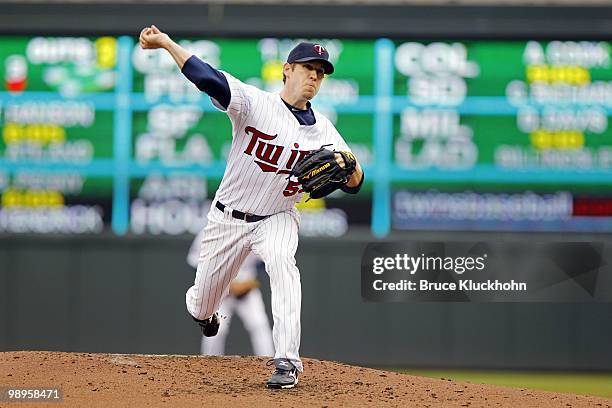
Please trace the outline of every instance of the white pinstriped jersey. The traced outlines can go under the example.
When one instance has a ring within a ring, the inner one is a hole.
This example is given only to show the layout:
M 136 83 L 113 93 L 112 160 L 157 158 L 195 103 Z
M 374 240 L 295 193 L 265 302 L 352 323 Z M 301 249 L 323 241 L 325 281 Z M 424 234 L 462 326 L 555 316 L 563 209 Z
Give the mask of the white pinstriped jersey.
M 291 208 L 301 199 L 302 191 L 297 181 L 286 179 L 291 168 L 309 152 L 329 143 L 329 149 L 350 151 L 349 147 L 332 124 L 324 115 L 313 109 L 316 120 L 315 125 L 301 125 L 282 100 L 279 94 L 266 92 L 242 82 L 227 73 L 223 72 L 227 79 L 231 92 L 231 100 L 226 112 L 232 122 L 232 145 L 227 161 L 227 165 L 224 176 L 216 195 L 216 199 L 230 208 L 251 214 L 264 215 L 274 214 Z

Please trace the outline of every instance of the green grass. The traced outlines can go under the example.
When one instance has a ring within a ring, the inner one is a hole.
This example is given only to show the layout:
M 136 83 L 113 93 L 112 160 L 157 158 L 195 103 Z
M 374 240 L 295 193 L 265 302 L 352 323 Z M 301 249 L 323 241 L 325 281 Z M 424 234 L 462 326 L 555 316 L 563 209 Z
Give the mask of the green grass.
M 450 379 L 454 380 L 521 388 L 525 388 L 568 393 L 597 396 L 612 399 L 612 373 L 570 373 L 548 372 L 526 372 L 504 371 L 472 370 L 436 370 L 411 369 L 407 370 L 397 370 L 403 373 L 419 376 Z

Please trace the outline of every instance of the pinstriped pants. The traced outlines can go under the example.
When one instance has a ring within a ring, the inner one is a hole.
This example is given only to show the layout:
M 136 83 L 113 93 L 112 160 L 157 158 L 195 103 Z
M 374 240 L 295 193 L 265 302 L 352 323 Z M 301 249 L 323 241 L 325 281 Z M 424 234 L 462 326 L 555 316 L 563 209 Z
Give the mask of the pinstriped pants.
M 204 320 L 211 316 L 219 307 L 221 302 L 228 292 L 230 283 L 236 276 L 242 263 L 251 250 L 259 256 L 265 264 L 270 280 L 273 321 L 273 340 L 275 348 L 274 358 L 285 358 L 291 361 L 300 372 L 304 369 L 299 354 L 301 327 L 300 323 L 301 311 L 301 285 L 299 271 L 294 260 L 298 242 L 299 214 L 295 208 L 275 214 L 261 221 L 250 223 L 233 218 L 230 209 L 226 207 L 224 213 L 216 208 L 214 201 L 208 215 L 208 223 L 205 229 L 194 285 L 186 292 L 186 303 L 189 313 L 197 319 Z

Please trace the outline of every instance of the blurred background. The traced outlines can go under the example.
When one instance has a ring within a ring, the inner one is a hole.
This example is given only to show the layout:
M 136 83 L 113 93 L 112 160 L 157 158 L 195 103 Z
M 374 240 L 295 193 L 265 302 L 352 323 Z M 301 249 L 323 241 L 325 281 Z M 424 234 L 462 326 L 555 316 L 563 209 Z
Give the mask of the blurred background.
M 0 2 L 0 194 L 0 350 L 51 350 L 130 353 L 198 354 L 200 333 L 185 311 L 184 294 L 195 276 L 185 260 L 191 240 L 200 228 L 221 178 L 231 139 L 230 121 L 184 78 L 167 54 L 139 49 L 136 36 L 144 26 L 154 24 L 209 63 L 265 90 L 278 90 L 282 84 L 281 67 L 289 51 L 301 38 L 319 42 L 328 48 L 337 72 L 326 80 L 313 104 L 332 120 L 365 167 L 366 182 L 359 196 L 336 195 L 300 205 L 302 221 L 298 262 L 303 280 L 302 355 L 387 368 L 612 371 L 612 306 L 608 303 L 369 303 L 361 298 L 360 266 L 363 249 L 371 241 L 594 241 L 612 244 L 612 129 L 608 128 L 612 105 L 612 8 L 609 1 L 373 1 L 178 1 Z M 249 354 L 249 340 L 237 321 L 226 348 L 229 354 Z M 264 279 L 263 291 L 269 311 L 269 289 Z

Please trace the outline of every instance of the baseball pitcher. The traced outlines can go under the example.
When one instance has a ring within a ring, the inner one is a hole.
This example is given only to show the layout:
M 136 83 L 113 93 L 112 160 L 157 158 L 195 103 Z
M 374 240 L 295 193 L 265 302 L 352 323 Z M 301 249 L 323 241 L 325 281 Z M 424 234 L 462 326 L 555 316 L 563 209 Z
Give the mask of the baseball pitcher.
M 199 89 L 209 95 L 214 105 L 227 114 L 232 125 L 232 142 L 225 172 L 209 213 L 194 284 L 186 293 L 187 310 L 201 327 L 205 336 L 214 336 L 219 330 L 218 308 L 245 258 L 251 251 L 262 259 L 270 278 L 273 321 L 274 370 L 266 385 L 270 388 L 293 388 L 298 382 L 298 375 L 303 372 L 303 365 L 299 355 L 300 337 L 301 292 L 300 275 L 294 259 L 298 243 L 299 216 L 295 206 L 305 191 L 315 198 L 322 197 L 338 189 L 353 194 L 359 191 L 364 177 L 361 166 L 331 122 L 311 106 L 310 100 L 316 95 L 326 76 L 335 72 L 327 51 L 321 44 L 299 43 L 289 54 L 283 69 L 284 85 L 279 93 L 270 93 L 244 83 L 226 72 L 215 69 L 177 44 L 167 35 L 153 25 L 143 29 L 140 35 L 140 44 L 143 49 L 165 49 L 173 58 L 183 74 Z

